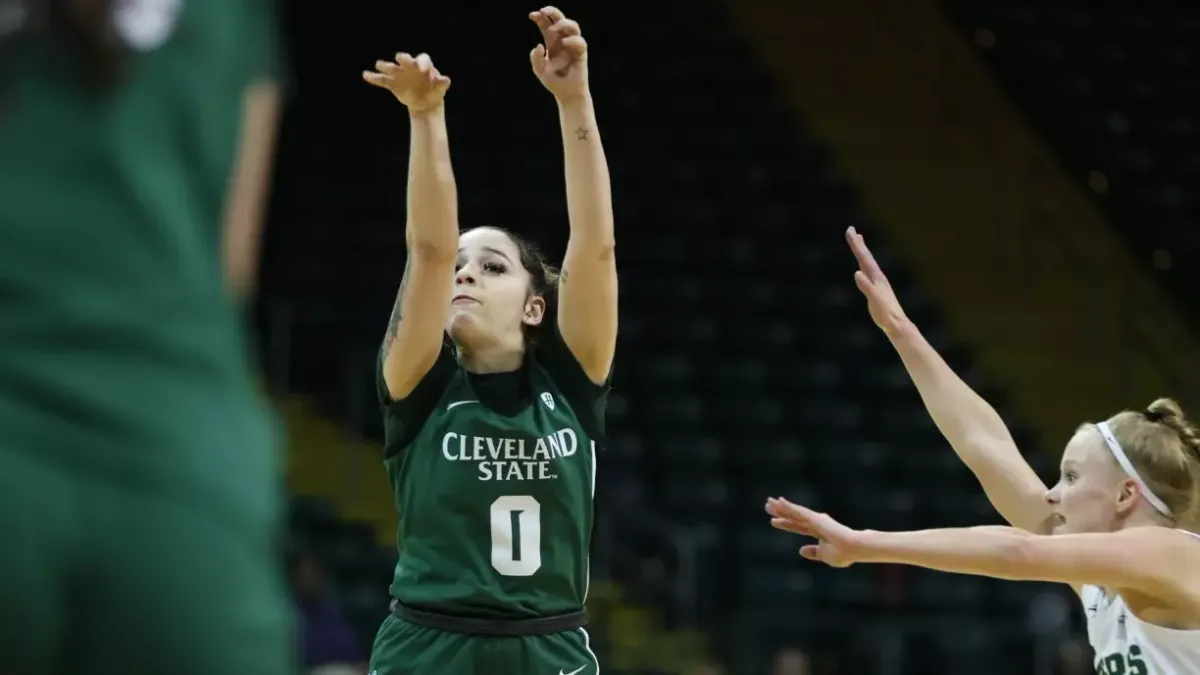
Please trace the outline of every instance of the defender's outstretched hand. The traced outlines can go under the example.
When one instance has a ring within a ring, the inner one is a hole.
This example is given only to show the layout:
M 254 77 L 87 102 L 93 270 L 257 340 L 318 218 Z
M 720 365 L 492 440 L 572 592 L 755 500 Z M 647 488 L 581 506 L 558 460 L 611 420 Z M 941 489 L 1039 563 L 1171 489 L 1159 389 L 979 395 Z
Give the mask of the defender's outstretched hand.
M 855 274 L 855 284 L 867 299 L 870 315 L 878 327 L 890 336 L 894 334 L 907 322 L 907 318 L 887 278 L 874 258 L 863 237 L 852 226 L 846 230 L 846 239 L 859 265 L 859 269 Z
M 375 71 L 363 71 L 363 79 L 368 83 L 388 90 L 413 113 L 419 113 L 434 109 L 441 105 L 451 82 L 449 78 L 441 74 L 433 65 L 429 56 L 423 53 L 414 58 L 406 53 L 397 53 L 394 62 L 380 60 L 375 63 Z
M 792 503 L 783 498 L 768 498 L 765 508 L 771 519 L 771 525 L 777 529 L 816 538 L 818 543 L 803 546 L 799 551 L 801 556 L 807 559 L 822 562 L 833 567 L 847 567 L 856 562 L 857 548 L 856 539 L 858 532 L 839 523 L 829 516 Z
M 542 35 L 542 42 L 533 49 L 530 56 L 533 72 L 544 85 L 560 102 L 588 94 L 587 56 L 587 45 L 578 23 L 565 17 L 562 11 L 551 5 L 529 14 L 529 18 L 536 24 Z

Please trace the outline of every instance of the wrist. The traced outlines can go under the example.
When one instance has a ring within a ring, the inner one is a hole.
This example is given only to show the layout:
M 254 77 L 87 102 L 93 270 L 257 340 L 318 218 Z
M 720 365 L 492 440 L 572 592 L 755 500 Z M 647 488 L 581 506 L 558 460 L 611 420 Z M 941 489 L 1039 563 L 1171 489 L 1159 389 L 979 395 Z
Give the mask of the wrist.
M 856 562 L 868 563 L 879 562 L 888 562 L 883 554 L 886 544 L 888 533 L 874 530 L 859 530 L 854 533 L 851 543 L 852 557 Z
M 590 107 L 592 102 L 590 91 L 586 91 L 574 94 L 560 96 L 556 95 L 556 101 L 560 109 L 566 111 Z
M 908 342 L 921 338 L 921 333 L 917 326 L 905 316 L 893 324 L 890 330 L 886 331 L 887 336 L 893 343 Z
M 438 102 L 436 104 L 421 108 L 408 107 L 408 112 L 411 120 L 415 120 L 424 119 L 438 116 L 444 113 L 444 102 Z

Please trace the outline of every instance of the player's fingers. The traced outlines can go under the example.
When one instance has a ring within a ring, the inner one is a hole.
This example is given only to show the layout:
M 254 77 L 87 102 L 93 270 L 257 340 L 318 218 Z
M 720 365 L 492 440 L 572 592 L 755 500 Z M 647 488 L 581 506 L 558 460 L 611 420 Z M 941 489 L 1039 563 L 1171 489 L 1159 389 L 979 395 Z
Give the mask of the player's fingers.
M 861 269 L 866 270 L 866 255 L 865 244 L 854 228 L 851 227 L 846 230 L 846 240 Z
M 585 38 L 579 35 L 563 38 L 560 44 L 562 50 L 571 57 L 577 59 L 583 56 L 587 51 L 587 44 Z
M 580 35 L 580 27 L 578 23 L 569 19 L 563 19 L 556 22 L 549 28 L 550 32 L 560 37 L 564 38 L 577 35 Z
M 390 75 L 400 71 L 400 66 L 395 63 L 383 60 L 377 60 L 375 63 L 375 67 L 377 71 L 385 75 Z
M 411 67 L 415 66 L 415 59 L 408 53 L 401 52 L 396 54 L 395 59 L 396 63 L 403 68 Z
M 552 6 L 545 6 L 539 12 L 548 20 L 550 25 L 557 23 L 565 18 L 564 13 L 556 7 Z
M 384 88 L 387 88 L 388 78 L 385 76 L 373 71 L 363 71 L 363 80 L 372 85 Z
M 873 281 L 877 281 L 886 278 L 877 262 L 861 234 L 858 234 L 854 228 L 849 228 L 848 233 L 852 250 L 860 267 L 868 276 Z
M 862 293 L 869 299 L 874 300 L 877 296 L 877 292 L 874 286 L 863 271 L 860 270 L 855 272 L 854 276 L 855 284 Z
M 530 57 L 531 65 L 535 71 L 535 72 L 540 73 L 545 70 L 547 53 L 544 44 L 539 44 L 531 50 Z
M 812 530 L 805 524 L 797 521 L 785 518 L 772 518 L 770 522 L 771 526 L 777 529 L 800 535 L 812 536 Z
M 806 545 L 800 548 L 799 552 L 802 557 L 809 560 L 818 561 L 822 561 L 820 553 L 819 545 Z
M 415 64 L 418 72 L 425 74 L 429 73 L 433 68 L 432 61 L 428 54 L 422 53 L 415 58 Z
M 552 25 L 551 21 L 540 11 L 533 11 L 535 12 L 530 12 L 529 17 L 543 33 Z
M 814 522 L 818 515 L 816 512 L 800 505 L 794 504 L 782 497 L 778 500 L 781 505 L 781 513 L 786 517 L 804 521 L 810 523 Z

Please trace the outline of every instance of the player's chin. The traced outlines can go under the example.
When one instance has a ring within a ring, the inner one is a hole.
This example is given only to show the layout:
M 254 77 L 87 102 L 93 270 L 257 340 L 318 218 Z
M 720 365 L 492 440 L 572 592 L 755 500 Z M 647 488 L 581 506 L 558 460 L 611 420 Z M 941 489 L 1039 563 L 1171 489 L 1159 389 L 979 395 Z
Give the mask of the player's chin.
M 485 327 L 479 317 L 472 311 L 472 305 L 453 306 L 447 323 L 447 332 L 456 344 L 470 345 L 478 340 L 486 331 Z
M 1069 525 L 1064 517 L 1060 514 L 1056 514 L 1051 517 L 1049 523 L 1049 534 L 1066 534 L 1071 532 Z

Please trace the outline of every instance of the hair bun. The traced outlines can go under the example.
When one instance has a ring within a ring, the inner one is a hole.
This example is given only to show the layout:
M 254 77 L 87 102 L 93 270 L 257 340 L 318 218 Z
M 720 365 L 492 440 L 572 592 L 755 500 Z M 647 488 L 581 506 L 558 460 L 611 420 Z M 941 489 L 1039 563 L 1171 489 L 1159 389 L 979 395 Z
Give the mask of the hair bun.
M 1181 408 L 1175 400 L 1168 398 L 1155 399 L 1147 408 L 1146 413 L 1159 417 L 1158 421 L 1166 422 L 1173 419 L 1182 421 L 1184 416 Z
M 1151 403 L 1143 413 L 1148 420 L 1162 424 L 1170 428 L 1177 433 L 1184 444 L 1194 455 L 1200 458 L 1200 432 L 1185 416 L 1180 406 L 1175 400 L 1168 398 L 1160 398 Z

